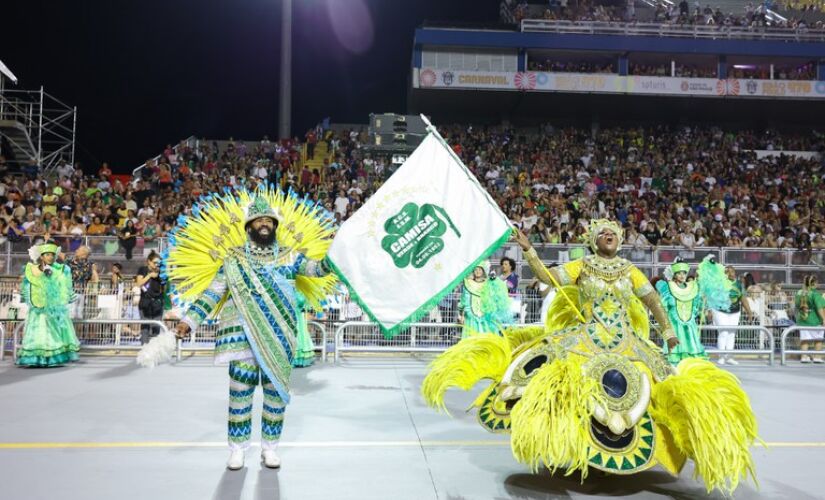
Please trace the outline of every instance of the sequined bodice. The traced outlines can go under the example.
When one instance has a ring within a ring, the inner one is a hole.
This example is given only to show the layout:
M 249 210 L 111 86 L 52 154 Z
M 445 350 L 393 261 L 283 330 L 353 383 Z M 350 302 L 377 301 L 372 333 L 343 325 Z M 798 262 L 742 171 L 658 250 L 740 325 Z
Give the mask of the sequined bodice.
M 580 295 L 580 302 L 583 306 L 587 322 L 585 326 L 589 336 L 599 348 L 609 350 L 618 347 L 626 336 L 632 334 L 628 314 L 630 303 L 634 296 L 633 284 L 630 275 L 632 264 L 625 259 L 619 258 L 607 259 L 594 255 L 584 257 L 583 266 L 577 282 Z

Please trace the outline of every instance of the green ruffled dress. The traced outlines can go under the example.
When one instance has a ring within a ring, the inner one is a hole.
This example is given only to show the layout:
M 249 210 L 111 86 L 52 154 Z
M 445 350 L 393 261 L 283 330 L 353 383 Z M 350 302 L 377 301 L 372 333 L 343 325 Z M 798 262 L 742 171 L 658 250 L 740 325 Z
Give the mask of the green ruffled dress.
M 698 358 L 707 359 L 708 356 L 701 342 L 698 325 L 695 319 L 703 310 L 703 298 L 696 281 L 691 281 L 682 286 L 678 285 L 675 281 L 658 281 L 656 286 L 669 319 L 680 342 L 671 352 L 665 342 L 663 352 L 671 364 L 676 365 L 685 358 Z
M 38 272 L 36 264 L 28 263 L 25 269 L 21 295 L 28 307 L 21 349 L 18 351 L 17 364 L 23 366 L 47 367 L 60 365 L 77 360 L 80 347 L 70 316 L 69 305 L 74 296 L 70 267 L 63 264 L 53 264 L 51 276 Z
M 464 313 L 464 325 L 461 338 L 466 338 L 478 335 L 489 334 L 501 335 L 501 329 L 514 323 L 511 308 L 511 303 L 506 284 L 497 278 L 489 279 L 485 278 L 481 283 L 468 276 L 464 282 L 459 308 Z
M 314 345 L 308 331 L 306 318 L 304 309 L 306 301 L 303 295 L 296 291 L 297 304 L 296 327 L 297 325 L 296 340 L 296 351 L 293 360 L 293 367 L 307 367 L 313 364 L 315 360 L 315 356 Z

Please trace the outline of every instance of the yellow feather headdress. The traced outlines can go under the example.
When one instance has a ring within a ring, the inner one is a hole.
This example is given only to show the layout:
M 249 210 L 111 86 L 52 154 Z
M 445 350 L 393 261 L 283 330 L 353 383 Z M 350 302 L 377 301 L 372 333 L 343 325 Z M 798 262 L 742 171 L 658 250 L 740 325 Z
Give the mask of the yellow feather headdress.
M 173 296 L 180 302 L 193 301 L 206 290 L 219 271 L 229 249 L 245 245 L 247 238 L 245 227 L 253 201 L 262 206 L 265 199 L 270 210 L 265 211 L 280 221 L 275 232 L 279 250 L 278 263 L 289 264 L 300 253 L 313 260 L 322 260 L 332 241 L 331 237 L 336 229 L 333 216 L 320 205 L 291 191 L 287 192 L 269 186 L 250 191 L 245 188 L 234 192 L 227 189 L 221 194 L 213 193 L 201 198 L 188 216 L 180 216 L 168 239 L 170 247 L 163 255 L 163 275 L 172 285 Z M 321 303 L 336 284 L 336 277 L 331 274 L 323 278 L 296 277 L 295 286 L 313 309 L 321 309 Z
M 608 229 L 614 233 L 619 240 L 619 247 L 620 249 L 624 238 L 624 232 L 620 224 L 615 221 L 607 219 L 595 219 L 590 221 L 587 231 L 584 236 L 585 241 L 588 243 L 592 251 L 595 252 L 597 248 L 596 243 L 598 236 L 603 229 Z

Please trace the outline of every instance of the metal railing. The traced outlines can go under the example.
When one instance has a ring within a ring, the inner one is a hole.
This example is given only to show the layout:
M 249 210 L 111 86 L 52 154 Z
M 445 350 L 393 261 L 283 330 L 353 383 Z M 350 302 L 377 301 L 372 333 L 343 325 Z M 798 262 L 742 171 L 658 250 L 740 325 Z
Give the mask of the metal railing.
M 327 344 L 328 340 L 327 335 L 327 330 L 325 326 L 319 322 L 315 321 L 307 321 L 307 328 L 313 343 L 315 352 L 320 352 L 322 362 L 326 362 L 328 348 Z M 317 335 L 312 335 L 312 329 L 318 329 L 321 333 Z
M 5 355 L 6 335 L 6 329 L 4 324 L 0 322 L 0 361 L 4 360 Z
M 407 353 L 435 353 L 442 352 L 459 341 L 462 325 L 455 323 L 411 323 L 408 329 L 400 333 L 391 339 L 385 339 L 381 333 L 377 324 L 369 321 L 347 321 L 338 326 L 335 332 L 335 343 L 334 362 L 338 361 L 339 356 L 344 352 L 384 352 Z M 434 336 L 433 332 L 441 332 Z
M 764 326 L 756 325 L 723 326 L 717 325 L 703 325 L 701 329 L 701 340 L 707 354 L 712 355 L 739 356 L 737 355 L 762 355 L 767 356 L 769 365 L 773 366 L 775 358 L 774 337 L 770 330 Z M 736 341 L 732 350 L 725 350 L 714 347 L 715 341 L 707 332 L 732 331 L 736 332 Z
M 132 175 L 133 179 L 137 180 L 141 178 L 140 174 L 142 169 L 146 168 L 147 164 L 151 162 L 156 163 L 160 160 L 162 154 L 159 154 L 137 167 L 132 171 Z M 175 154 L 179 154 L 179 149 L 181 145 L 184 144 L 188 147 L 192 148 L 196 147 L 198 140 L 195 136 L 189 136 L 189 137 L 181 141 L 173 147 Z
M 700 247 L 689 249 L 677 246 L 639 247 L 625 246 L 618 255 L 630 260 L 651 278 L 661 274 L 678 256 L 690 263 L 697 263 L 708 255 L 714 255 L 720 264 L 732 266 L 740 272 L 751 272 L 759 283 L 775 281 L 787 285 L 800 284 L 805 274 L 818 274 L 820 283 L 825 283 L 825 250 L 801 251 L 796 249 Z M 167 238 L 144 239 L 138 237 L 133 260 L 125 260 L 117 237 L 101 236 L 80 236 L 54 235 L 55 242 L 60 246 L 63 253 L 69 256 L 80 245 L 90 246 L 92 253 L 90 259 L 101 265 L 100 273 L 108 272 L 110 263 L 117 262 L 124 266 L 123 273 L 127 275 L 132 274 L 145 262 L 145 255 L 152 251 L 162 253 L 167 247 Z M 33 238 L 26 237 L 19 241 L 0 244 L 0 272 L 17 280 L 23 267 L 29 260 L 28 250 L 32 243 Z M 561 264 L 572 260 L 571 250 L 582 249 L 582 245 L 535 244 L 536 251 L 543 262 Z M 517 261 L 517 272 L 522 279 L 533 279 L 532 274 L 520 248 L 512 242 L 503 246 L 490 257 L 496 262 L 504 255 Z
M 825 330 L 825 326 L 806 327 L 794 325 L 782 331 L 780 339 L 780 350 L 781 356 L 780 361 L 782 365 L 785 365 L 787 360 L 787 355 L 820 355 L 825 356 L 825 349 L 817 351 L 815 350 L 789 349 L 788 346 L 788 336 L 792 334 L 804 331 L 817 331 L 817 332 Z M 817 342 L 815 339 L 810 342 Z M 822 340 L 817 341 L 822 343 Z
M 89 325 L 144 325 L 158 327 L 162 333 L 168 334 L 170 331 L 168 327 L 164 322 L 156 320 L 145 320 L 111 319 L 106 320 L 90 319 L 85 320 L 79 319 L 73 320 L 74 326 Z M 142 344 L 123 343 L 119 332 L 115 330 L 112 343 L 100 344 L 93 344 L 81 342 L 81 350 L 97 350 L 106 351 L 113 350 L 117 352 L 129 350 L 140 351 Z M 25 320 L 18 323 L 13 332 L 12 341 L 12 357 L 16 362 L 18 349 L 20 346 L 20 335 L 25 325 Z M 177 359 L 180 360 L 180 342 L 177 354 Z M 0 347 L 0 359 L 2 359 L 4 349 Z M 2 329 L 3 337 L 5 337 L 5 329 Z
M 523 19 L 521 23 L 521 32 L 534 32 L 570 34 L 637 36 L 646 36 L 709 39 L 740 39 L 809 42 L 825 42 L 825 30 L 783 28 L 779 27 L 752 28 L 746 27 L 727 27 L 719 25 L 686 25 L 655 23 L 633 23 L 590 21 L 574 21 L 531 19 Z

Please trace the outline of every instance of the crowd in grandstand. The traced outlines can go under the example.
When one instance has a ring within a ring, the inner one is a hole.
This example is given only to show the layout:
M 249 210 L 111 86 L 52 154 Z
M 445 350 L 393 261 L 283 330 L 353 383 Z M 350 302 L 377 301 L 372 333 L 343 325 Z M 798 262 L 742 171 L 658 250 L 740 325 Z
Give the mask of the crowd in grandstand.
M 570 128 L 542 130 L 540 134 L 522 134 L 508 128 L 446 127 L 445 136 L 472 171 L 485 182 L 499 204 L 534 242 L 573 243 L 583 234 L 585 220 L 597 217 L 615 217 L 631 230 L 628 237 L 635 246 L 655 245 L 810 248 L 825 248 L 825 199 L 821 194 L 825 172 L 821 160 L 782 155 L 758 159 L 751 149 L 801 151 L 822 150 L 823 138 L 819 134 L 787 135 L 749 131 L 725 132 L 716 128 L 608 128 L 597 131 Z M 79 246 L 84 235 L 116 235 L 129 258 L 137 238 L 152 239 L 163 236 L 200 195 L 234 186 L 271 182 L 294 190 L 322 203 L 340 222 L 355 212 L 381 183 L 390 169 L 385 159 L 363 154 L 359 133 L 319 131 L 318 140 L 328 142 L 330 153 L 319 169 L 298 168 L 303 145 L 297 140 L 274 142 L 265 139 L 251 147 L 240 141 L 231 141 L 219 151 L 217 143 L 201 140 L 194 146 L 167 147 L 158 161 L 149 162 L 134 182 L 122 182 L 105 163 L 94 176 L 68 165 L 59 168 L 56 184 L 39 177 L 29 179 L 6 177 L 0 184 L 0 234 L 12 243 L 48 234 Z
M 534 71 L 562 72 L 577 73 L 616 73 L 613 64 L 598 64 L 585 62 L 563 61 L 557 61 L 546 59 L 544 60 L 530 60 L 528 66 L 529 70 Z
M 786 0 L 781 3 L 784 8 L 788 10 L 796 10 L 804 12 L 821 12 L 825 11 L 825 1 L 821 0 Z
M 816 67 L 814 63 L 808 63 L 794 66 L 775 66 L 772 79 L 770 65 L 762 65 L 734 66 L 728 70 L 728 77 L 745 79 L 806 80 L 816 80 Z M 709 78 L 717 78 L 716 68 L 704 66 L 677 64 L 672 67 L 668 64 L 630 64 L 629 75 L 666 77 Z M 567 73 L 616 74 L 615 66 L 609 63 L 603 64 L 584 62 L 562 61 L 547 59 L 534 59 L 528 61 L 528 70 L 533 71 L 541 71 Z
M 817 192 L 824 172 L 821 161 L 786 156 L 758 159 L 749 149 L 821 149 L 821 135 L 794 138 L 748 132 L 727 133 L 714 128 L 688 128 L 673 130 L 660 127 L 652 129 L 630 128 L 604 129 L 595 134 L 579 129 L 564 129 L 528 138 L 504 131 L 455 131 L 450 137 L 478 177 L 485 179 L 501 207 L 508 207 L 514 223 L 522 227 L 534 242 L 564 243 L 578 241 L 589 218 L 614 217 L 631 229 L 633 244 L 642 245 L 825 248 L 825 201 Z
M 716 26 L 721 29 L 735 27 L 746 27 L 754 29 L 772 28 L 787 28 L 803 31 L 811 29 L 823 29 L 823 20 L 818 20 L 811 24 L 803 18 L 786 18 L 768 15 L 773 2 L 748 2 L 742 12 L 723 12 L 718 6 L 714 7 L 709 4 L 702 5 L 698 0 L 691 1 L 683 0 L 667 3 L 659 1 L 647 21 L 685 26 Z M 502 0 L 500 14 L 503 21 L 510 24 L 518 24 L 524 19 L 537 19 L 582 22 L 634 23 L 639 21 L 634 2 L 627 2 L 627 6 L 602 5 L 597 1 L 568 2 L 567 0 L 551 0 L 546 8 L 539 11 L 531 8 L 526 1 Z M 821 9 L 821 0 L 807 2 L 803 1 L 797 3 L 800 10 L 810 11 Z

